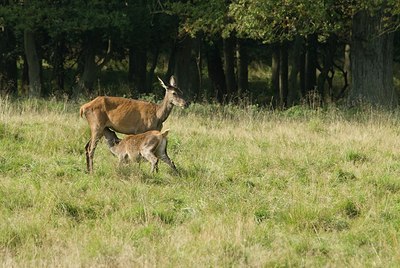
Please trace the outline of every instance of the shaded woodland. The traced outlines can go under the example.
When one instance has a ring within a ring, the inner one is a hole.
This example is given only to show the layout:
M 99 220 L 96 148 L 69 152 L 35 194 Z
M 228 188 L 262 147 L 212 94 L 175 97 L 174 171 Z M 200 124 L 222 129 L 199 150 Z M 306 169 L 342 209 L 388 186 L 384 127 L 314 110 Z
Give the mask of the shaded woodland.
M 210 1 L 118 0 L 103 1 L 99 0 L 80 1 L 74 0 L 1 0 L 0 6 L 0 93 L 20 97 L 37 97 L 64 96 L 71 98 L 108 94 L 135 97 L 160 93 L 161 88 L 157 84 L 157 75 L 165 79 L 174 74 L 187 98 L 193 101 L 215 101 L 221 103 L 239 102 L 245 100 L 255 104 L 287 107 L 304 102 L 314 105 L 322 105 L 326 103 L 343 103 L 350 106 L 365 103 L 388 108 L 398 106 L 399 87 L 395 82 L 395 77 L 400 76 L 396 65 L 400 60 L 400 2 L 392 0 L 368 1 L 345 1 L 339 0 L 305 1 L 214 0 Z

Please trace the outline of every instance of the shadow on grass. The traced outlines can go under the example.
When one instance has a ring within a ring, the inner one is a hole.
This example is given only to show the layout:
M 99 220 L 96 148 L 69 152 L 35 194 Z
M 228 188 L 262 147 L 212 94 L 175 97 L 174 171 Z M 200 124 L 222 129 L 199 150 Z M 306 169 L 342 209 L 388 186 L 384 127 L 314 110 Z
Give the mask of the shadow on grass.
M 178 166 L 177 168 L 178 170 L 178 174 L 174 173 L 176 177 L 193 179 L 196 178 L 201 178 L 208 175 L 209 174 L 209 170 L 204 167 L 200 165 L 195 164 L 189 168 L 182 167 Z
M 158 173 L 153 173 L 149 170 L 148 166 L 142 167 L 138 165 L 132 164 L 127 164 L 129 165 L 118 166 L 115 172 L 119 180 L 127 182 L 139 181 L 146 184 L 165 185 L 169 184 L 174 177 L 182 177 L 181 174 L 167 168 L 161 168 Z

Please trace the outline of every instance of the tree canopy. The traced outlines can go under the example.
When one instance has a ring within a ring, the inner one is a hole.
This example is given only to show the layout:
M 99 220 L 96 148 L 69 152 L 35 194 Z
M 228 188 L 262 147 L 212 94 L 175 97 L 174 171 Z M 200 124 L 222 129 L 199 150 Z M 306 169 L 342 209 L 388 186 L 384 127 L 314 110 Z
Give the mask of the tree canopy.
M 1 92 L 24 96 L 24 86 L 34 83 L 46 89 L 39 93 L 44 96 L 56 92 L 64 92 L 72 97 L 81 94 L 94 94 L 95 82 L 102 79 L 105 67 L 116 66 L 124 72 L 126 77 L 110 83 L 127 83 L 132 95 L 151 92 L 156 73 L 167 76 L 176 72 L 194 99 L 202 96 L 217 97 L 218 101 L 243 98 L 243 94 L 250 94 L 268 105 L 268 100 L 279 97 L 286 106 L 298 102 L 316 87 L 324 102 L 351 97 L 350 91 L 368 94 L 353 87 L 357 82 L 356 72 L 348 70 L 349 63 L 345 51 L 345 44 L 358 51 L 363 50 L 356 40 L 360 38 L 371 44 L 388 36 L 388 44 L 381 53 L 388 53 L 396 60 L 400 51 L 393 46 L 398 39 L 400 24 L 400 2 L 396 0 L 325 0 L 321 1 L 275 0 L 218 0 L 204 1 L 168 0 L 112 1 L 98 0 L 83 1 L 71 0 L 25 0 L 21 1 L 5 0 L 0 2 L 0 50 L 1 54 L 0 81 Z M 272 67 L 272 77 L 262 89 L 251 82 L 248 71 L 250 62 L 260 62 L 264 68 Z M 360 14 L 365 14 L 371 18 L 377 18 L 372 31 L 355 28 Z M 388 75 L 393 78 L 393 67 Z M 367 97 L 368 102 L 373 102 L 374 98 Z M 361 53 L 358 57 L 369 57 Z M 39 62 L 35 71 L 35 62 Z M 280 83 L 274 82 L 274 76 Z M 392 62 L 392 58 L 386 60 Z

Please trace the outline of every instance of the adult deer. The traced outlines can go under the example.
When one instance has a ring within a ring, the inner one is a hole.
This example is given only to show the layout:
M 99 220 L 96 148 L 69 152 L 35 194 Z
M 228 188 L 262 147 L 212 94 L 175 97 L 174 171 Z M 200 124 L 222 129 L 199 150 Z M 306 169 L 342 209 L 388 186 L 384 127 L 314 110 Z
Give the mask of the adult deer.
M 108 127 L 118 132 L 125 134 L 136 134 L 143 133 L 150 130 L 161 130 L 163 123 L 168 117 L 174 105 L 181 107 L 186 107 L 187 103 L 182 97 L 179 89 L 176 84 L 175 78 L 171 76 L 168 86 L 158 76 L 161 86 L 166 89 L 164 100 L 159 104 L 137 100 L 118 97 L 114 97 L 100 96 L 89 102 L 81 106 L 80 111 L 81 118 L 85 115 L 91 131 L 91 137 L 85 147 L 87 167 L 89 173 L 93 173 L 93 159 L 95 150 L 98 142 L 104 134 L 104 129 Z

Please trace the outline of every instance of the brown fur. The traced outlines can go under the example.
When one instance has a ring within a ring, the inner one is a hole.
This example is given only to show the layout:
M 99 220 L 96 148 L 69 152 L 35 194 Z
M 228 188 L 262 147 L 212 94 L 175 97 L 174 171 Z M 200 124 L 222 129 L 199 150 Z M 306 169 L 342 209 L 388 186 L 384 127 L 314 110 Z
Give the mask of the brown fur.
M 178 172 L 174 164 L 169 157 L 166 150 L 167 148 L 167 140 L 168 130 L 161 132 L 156 130 L 150 131 L 140 134 L 126 136 L 123 140 L 119 139 L 115 133 L 107 128 L 104 131 L 104 137 L 106 138 L 110 151 L 119 158 L 119 164 L 127 160 L 134 161 L 134 160 L 139 161 L 140 158 L 144 158 L 151 163 L 151 172 L 158 171 L 158 160 L 160 159 L 166 163 L 176 172 Z
M 94 152 L 98 142 L 104 133 L 104 129 L 108 127 L 118 132 L 126 134 L 136 134 L 143 133 L 149 130 L 161 130 L 163 122 L 167 119 L 174 105 L 182 107 L 186 107 L 186 101 L 180 96 L 180 92 L 176 85 L 173 75 L 170 80 L 170 85 L 165 85 L 163 81 L 159 78 L 161 84 L 166 90 L 164 99 L 160 104 L 119 97 L 114 97 L 100 96 L 89 102 L 81 106 L 80 111 L 81 117 L 85 116 L 91 130 L 91 137 L 85 147 L 86 155 L 87 168 L 89 172 L 93 172 L 93 162 Z

